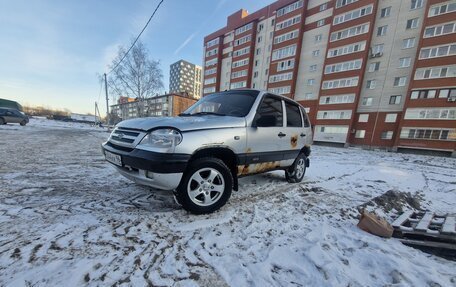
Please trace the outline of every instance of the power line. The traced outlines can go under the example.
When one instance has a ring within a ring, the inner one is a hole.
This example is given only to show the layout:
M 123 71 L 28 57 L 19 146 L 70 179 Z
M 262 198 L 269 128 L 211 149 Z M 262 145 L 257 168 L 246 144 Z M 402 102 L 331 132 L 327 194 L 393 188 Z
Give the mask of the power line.
M 142 34 L 145 30 L 152 19 L 162 3 L 165 1 L 163 0 L 161 0 L 158 4 L 154 11 L 145 25 L 130 47 L 127 52 L 126 52 L 122 58 L 107 74 L 109 74 L 116 69 L 119 65 L 125 58 L 130 51 L 134 46 Z

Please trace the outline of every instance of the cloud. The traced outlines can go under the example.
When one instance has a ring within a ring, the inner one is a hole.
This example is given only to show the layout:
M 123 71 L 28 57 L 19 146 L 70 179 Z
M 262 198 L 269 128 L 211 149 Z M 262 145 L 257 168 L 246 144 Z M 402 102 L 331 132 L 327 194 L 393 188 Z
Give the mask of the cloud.
M 175 55 L 179 54 L 182 49 L 183 49 L 191 42 L 193 38 L 197 35 L 198 31 L 197 31 L 193 33 L 188 37 L 187 38 L 175 51 L 174 54 Z

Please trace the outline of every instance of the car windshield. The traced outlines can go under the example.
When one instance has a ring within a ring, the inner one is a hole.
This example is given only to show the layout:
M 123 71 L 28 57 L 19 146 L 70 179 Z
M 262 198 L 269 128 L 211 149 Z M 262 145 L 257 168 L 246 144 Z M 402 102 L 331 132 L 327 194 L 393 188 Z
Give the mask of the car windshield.
M 245 117 L 249 112 L 259 92 L 257 91 L 232 91 L 228 92 L 224 92 L 212 94 L 204 97 L 180 115 L 181 116 L 217 115 L 225 116 Z

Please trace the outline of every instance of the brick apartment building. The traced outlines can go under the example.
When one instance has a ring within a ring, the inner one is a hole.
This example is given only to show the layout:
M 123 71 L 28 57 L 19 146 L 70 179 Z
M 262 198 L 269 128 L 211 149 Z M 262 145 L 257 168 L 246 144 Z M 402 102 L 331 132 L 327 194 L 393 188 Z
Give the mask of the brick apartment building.
M 293 98 L 307 108 L 314 127 L 314 141 L 389 149 L 394 150 L 401 148 L 435 150 L 456 154 L 456 0 L 333 0 L 327 1 L 305 0 L 279 0 L 251 14 L 241 10 L 228 17 L 226 26 L 204 38 L 203 95 L 227 89 L 246 88 L 264 89 Z
M 139 103 L 136 99 L 121 97 L 116 105 L 111 105 L 111 114 L 117 118 L 117 122 L 128 119 L 139 117 L 139 111 L 144 109 L 145 116 L 154 117 L 177 116 L 197 101 L 198 100 L 185 94 L 166 94 L 145 99 L 144 104 Z

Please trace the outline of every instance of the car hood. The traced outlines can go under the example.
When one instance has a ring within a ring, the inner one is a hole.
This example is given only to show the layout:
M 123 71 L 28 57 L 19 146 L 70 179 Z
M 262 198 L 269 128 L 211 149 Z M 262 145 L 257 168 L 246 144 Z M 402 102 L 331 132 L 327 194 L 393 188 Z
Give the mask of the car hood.
M 118 127 L 134 129 L 138 129 L 146 131 L 159 127 L 173 127 L 182 131 L 200 130 L 205 129 L 222 128 L 245 127 L 246 125 L 244 117 L 221 116 L 209 115 L 202 115 L 200 116 L 170 117 L 159 117 L 137 118 L 123 121 L 116 125 Z

